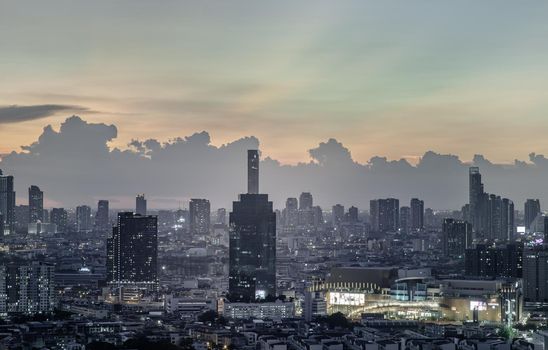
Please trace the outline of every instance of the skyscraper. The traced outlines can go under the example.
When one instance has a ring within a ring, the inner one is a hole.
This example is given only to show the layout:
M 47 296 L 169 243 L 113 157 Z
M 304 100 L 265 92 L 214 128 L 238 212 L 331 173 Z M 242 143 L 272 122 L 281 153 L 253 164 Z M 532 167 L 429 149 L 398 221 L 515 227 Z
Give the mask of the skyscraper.
M 107 238 L 107 280 L 112 287 L 126 287 L 126 286 L 149 290 L 157 290 L 158 286 L 157 256 L 158 242 L 157 216 L 145 216 L 137 215 L 131 212 L 123 212 L 118 214 L 117 226 L 113 227 L 111 238 Z
M 95 218 L 95 230 L 102 232 L 107 232 L 111 229 L 110 225 L 109 212 L 109 200 L 99 200 L 98 203 L 97 210 Z
M 473 230 L 477 232 L 481 230 L 482 218 L 481 211 L 482 207 L 481 203 L 484 195 L 484 189 L 481 177 L 481 174 L 478 167 L 470 167 L 469 172 L 469 207 L 471 223 L 473 227 Z
M 473 238 L 471 224 L 465 221 L 458 221 L 450 218 L 444 219 L 442 238 L 442 250 L 444 255 L 453 258 L 463 258 L 465 254 L 466 249 L 471 247 Z
M 404 206 L 400 208 L 400 212 L 399 227 L 401 232 L 405 234 L 409 233 L 411 230 L 411 208 L 407 206 Z
M 147 201 L 144 194 L 140 194 L 136 196 L 136 208 L 135 213 L 141 215 L 146 215 L 147 211 Z
M 15 234 L 15 201 L 14 180 L 13 176 L 4 175 L 1 169 L 0 171 L 0 215 L 2 223 L 3 228 L 3 232 L 0 232 L 0 236 L 6 234 L 4 235 Z
M 535 250 L 528 250 L 524 253 L 523 262 L 523 283 L 524 301 L 528 302 L 543 303 L 548 303 L 548 249 L 537 249 Z
M 420 231 L 424 229 L 424 201 L 420 200 L 416 198 L 412 198 L 410 202 L 411 229 L 414 231 Z
M 202 235 L 206 235 L 210 233 L 210 204 L 209 200 L 205 199 L 197 199 L 195 198 L 190 200 L 189 207 L 190 225 L 190 229 L 192 234 Z
M 233 209 L 230 215 L 229 272 L 229 296 L 231 301 L 253 301 L 259 299 L 271 298 L 276 296 L 276 215 L 273 209 L 272 202 L 268 201 L 268 195 L 255 193 L 240 194 L 238 201 L 233 202 Z
M 56 225 L 57 232 L 67 232 L 68 215 L 66 210 L 63 208 L 53 208 L 51 212 L 50 219 L 51 223 Z
M 370 217 L 371 229 L 376 232 L 397 232 L 399 225 L 399 200 L 394 198 L 390 198 L 386 199 L 370 200 Z
M 43 193 L 38 186 L 33 185 L 28 189 L 29 215 L 29 223 L 44 222 L 44 214 L 43 201 L 44 197 Z
M 343 222 L 344 216 L 344 206 L 340 204 L 337 204 L 332 207 L 332 221 L 333 227 L 337 227 Z
M 539 199 L 527 199 L 524 206 L 524 224 L 527 230 L 529 230 L 531 226 L 531 224 L 540 213 L 541 212 L 540 203 Z
M 248 150 L 247 156 L 248 166 L 247 168 L 248 172 L 248 194 L 259 194 L 259 154 L 258 150 Z
M 91 207 L 87 206 L 88 205 L 84 205 L 82 206 L 78 206 L 76 209 L 76 213 L 77 231 L 80 232 L 92 231 L 92 226 Z
M 302 192 L 299 199 L 299 209 L 302 210 L 307 210 L 312 208 L 313 204 L 313 198 L 311 193 L 309 192 Z

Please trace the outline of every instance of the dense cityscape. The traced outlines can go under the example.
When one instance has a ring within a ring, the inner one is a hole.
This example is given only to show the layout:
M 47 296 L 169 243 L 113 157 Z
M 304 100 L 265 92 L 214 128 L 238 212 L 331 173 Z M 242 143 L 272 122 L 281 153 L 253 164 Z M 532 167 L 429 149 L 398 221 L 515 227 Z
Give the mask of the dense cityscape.
M 369 208 L 345 207 L 335 201 L 331 209 L 314 205 L 314 193 L 304 192 L 281 203 L 273 203 L 260 190 L 260 151 L 248 150 L 247 169 L 241 169 L 243 183 L 247 173 L 247 193 L 235 194 L 232 208 L 218 208 L 206 198 L 192 198 L 186 207 L 158 210 L 148 210 L 146 194 L 136 194 L 134 208 L 112 210 L 108 200 L 99 200 L 95 208 L 83 204 L 75 208 L 45 208 L 40 184 L 28 184 L 28 203 L 17 203 L 13 184 L 17 179 L 6 169 L 0 173 L 0 231 L 2 235 L 0 277 L 0 348 L 11 349 L 160 349 L 358 349 L 379 350 L 428 349 L 542 349 L 548 333 L 545 329 L 548 307 L 548 216 L 544 216 L 539 199 L 529 199 L 520 207 L 510 199 L 484 191 L 490 184 L 478 167 L 469 167 L 469 199 L 459 210 L 438 211 L 417 197 L 404 204 L 396 198 L 371 199 Z

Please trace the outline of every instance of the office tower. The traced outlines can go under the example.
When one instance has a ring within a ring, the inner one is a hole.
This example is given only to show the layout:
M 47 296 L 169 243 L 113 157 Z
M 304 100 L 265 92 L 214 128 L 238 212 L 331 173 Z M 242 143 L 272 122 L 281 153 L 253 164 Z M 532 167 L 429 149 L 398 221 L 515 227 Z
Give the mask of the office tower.
M 411 230 L 411 208 L 406 206 L 404 206 L 400 208 L 400 213 L 399 226 L 401 233 L 408 234 Z
M 344 218 L 344 206 L 340 204 L 337 204 L 332 207 L 332 223 L 333 227 L 337 227 L 343 222 Z
M 348 212 L 345 218 L 345 221 L 351 223 L 357 223 L 359 220 L 359 215 L 358 208 L 353 206 L 351 206 L 348 210 Z
M 43 193 L 38 186 L 33 185 L 28 189 L 29 217 L 29 223 L 45 222 L 44 219 L 43 196 Z
M 0 235 L 7 235 L 15 233 L 15 201 L 14 180 L 13 176 L 4 175 L 1 169 L 0 171 L 0 215 L 2 218 L 3 230 Z
M 442 238 L 442 250 L 444 255 L 453 258 L 460 258 L 464 257 L 466 249 L 471 246 L 473 237 L 471 224 L 465 221 L 459 221 L 449 218 L 444 220 Z
M 53 208 L 51 212 L 50 218 L 50 222 L 56 225 L 56 232 L 67 232 L 68 216 L 67 211 L 63 208 Z
M 524 253 L 523 262 L 523 285 L 524 301 L 538 303 L 548 303 L 548 249 L 537 249 L 535 250 L 528 250 Z
M 482 204 L 481 204 L 484 197 L 484 189 L 482 181 L 481 174 L 478 167 L 470 167 L 469 172 L 469 207 L 471 223 L 474 231 L 479 232 L 482 227 L 482 216 L 481 214 Z
M 132 287 L 152 291 L 157 290 L 158 286 L 157 256 L 158 242 L 157 216 L 143 216 L 129 212 L 123 212 L 118 214 L 117 226 L 113 227 L 111 238 L 107 238 L 107 280 L 112 287 Z
M 297 198 L 287 198 L 286 203 L 286 205 L 284 211 L 284 226 L 289 227 L 295 227 L 298 225 L 299 221 L 299 215 L 298 202 Z
M 312 208 L 313 204 L 313 198 L 311 193 L 307 192 L 302 192 L 299 199 L 299 210 L 307 210 Z
M 502 207 L 501 214 L 502 212 L 501 221 L 501 231 L 498 238 L 502 241 L 514 241 L 515 223 L 515 210 L 513 201 L 503 197 L 502 202 Z
M 539 199 L 527 199 L 524 206 L 524 225 L 528 231 L 531 227 L 531 224 L 535 219 L 541 212 L 540 203 Z
M 273 210 L 273 206 L 266 194 L 247 193 L 240 195 L 238 201 L 233 202 L 233 209 L 229 216 L 230 225 L 229 244 L 229 300 L 234 301 L 253 301 L 259 299 L 272 298 L 276 296 L 276 215 Z
M 247 165 L 248 175 L 248 194 L 259 194 L 259 154 L 258 150 L 248 150 L 247 156 L 248 166 Z
M 92 229 L 92 220 L 91 207 L 87 206 L 88 205 L 84 205 L 82 206 L 78 206 L 76 209 L 76 215 L 77 231 L 80 232 L 84 232 L 91 231 Z
M 472 248 L 466 249 L 465 256 L 465 275 L 486 278 L 521 278 L 523 271 L 523 256 L 524 248 L 522 243 L 512 243 L 501 246 L 488 246 L 483 244 L 479 244 Z
M 420 231 L 424 229 L 424 201 L 420 200 L 416 198 L 412 198 L 410 202 L 410 207 L 411 213 L 410 211 L 411 221 L 411 229 L 414 231 Z
M 27 205 L 19 205 L 15 206 L 15 231 L 25 231 L 25 233 L 28 228 L 29 220 L 29 206 Z
M 209 200 L 205 199 L 191 199 L 189 205 L 190 229 L 192 234 L 202 235 L 206 235 L 210 233 L 210 204 Z
M 219 208 L 217 211 L 216 223 L 219 224 L 226 225 L 226 209 L 224 208 Z
M 313 220 L 313 225 L 316 229 L 317 228 L 324 224 L 323 212 L 320 206 L 314 206 L 310 211 L 312 212 Z
M 56 305 L 54 277 L 55 277 L 55 269 L 53 265 L 40 262 L 32 262 L 31 264 L 25 265 L 14 264 L 5 266 L 0 266 L 0 296 L 0 312 L 5 313 L 20 313 L 28 315 L 33 315 L 41 313 L 50 313 L 54 311 Z
M 147 201 L 144 194 L 140 194 L 136 196 L 136 204 L 135 209 L 136 207 L 135 213 L 140 215 L 145 216 L 147 212 Z
M 109 215 L 109 200 L 99 200 L 98 203 L 97 210 L 95 218 L 95 230 L 102 232 L 107 232 L 111 230 Z
M 395 232 L 398 230 L 399 222 L 399 199 L 389 198 L 387 199 L 379 199 L 370 201 L 370 217 L 371 227 L 373 231 L 378 232 Z

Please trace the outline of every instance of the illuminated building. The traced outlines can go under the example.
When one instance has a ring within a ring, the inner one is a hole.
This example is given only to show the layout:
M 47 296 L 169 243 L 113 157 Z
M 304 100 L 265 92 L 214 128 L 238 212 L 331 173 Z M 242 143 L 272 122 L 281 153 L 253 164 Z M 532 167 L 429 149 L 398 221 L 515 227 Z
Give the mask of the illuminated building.
M 445 256 L 453 258 L 463 258 L 465 254 L 466 249 L 472 247 L 473 236 L 472 227 L 467 221 L 460 221 L 448 218 L 444 220 L 442 238 L 442 251 Z
M 192 234 L 201 235 L 208 235 L 210 232 L 210 204 L 209 200 L 205 199 L 197 199 L 195 198 L 190 200 L 189 209 L 190 229 Z
M 272 202 L 268 201 L 268 194 L 248 193 L 239 195 L 239 201 L 233 202 L 233 209 L 229 216 L 230 227 L 229 238 L 229 294 L 231 302 L 242 301 L 249 302 L 258 299 L 274 298 L 276 294 L 276 215 L 273 210 Z
M 395 232 L 398 230 L 399 222 L 399 199 L 389 198 L 387 199 L 378 199 L 370 201 L 370 218 L 371 230 L 375 232 Z
M 157 257 L 158 243 L 157 216 L 144 216 L 136 215 L 131 212 L 118 213 L 118 220 L 117 225 L 113 228 L 111 237 L 107 241 L 107 280 L 110 286 L 119 290 L 123 288 L 128 291 L 134 289 L 148 291 L 156 291 L 158 287 Z

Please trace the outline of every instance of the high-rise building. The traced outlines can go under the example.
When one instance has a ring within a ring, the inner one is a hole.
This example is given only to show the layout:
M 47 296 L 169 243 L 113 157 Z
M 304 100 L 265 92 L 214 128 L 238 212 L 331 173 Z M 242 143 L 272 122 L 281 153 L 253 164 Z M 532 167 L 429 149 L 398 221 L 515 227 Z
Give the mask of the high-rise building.
M 387 199 L 378 199 L 370 201 L 370 217 L 371 229 L 376 232 L 397 232 L 399 225 L 399 199 L 389 198 Z
M 66 210 L 63 208 L 54 208 L 51 210 L 50 221 L 51 223 L 56 225 L 56 231 L 59 232 L 63 232 L 61 233 L 67 232 L 68 219 L 68 215 Z
M 463 258 L 467 248 L 471 247 L 473 238 L 471 224 L 465 221 L 460 221 L 449 218 L 444 220 L 442 238 L 442 250 L 444 255 L 453 258 Z
M 123 212 L 118 214 L 117 226 L 113 227 L 111 238 L 107 238 L 107 280 L 111 286 L 116 288 L 125 287 L 138 288 L 152 291 L 157 290 L 158 286 L 157 254 L 158 246 L 157 216 L 143 216 L 129 212 Z
M 311 193 L 309 192 L 302 192 L 299 198 L 299 209 L 302 210 L 307 210 L 312 208 L 313 206 L 313 198 Z
M 226 225 L 226 221 L 227 217 L 226 210 L 225 208 L 219 208 L 217 211 L 216 224 Z
M 351 206 L 348 210 L 347 214 L 345 217 L 345 221 L 349 223 L 357 223 L 359 220 L 359 212 L 357 207 Z
M 343 222 L 344 218 L 344 206 L 340 204 L 337 204 L 332 207 L 332 223 L 333 227 L 338 227 Z
M 20 313 L 28 315 L 33 315 L 43 313 L 50 313 L 54 311 L 56 305 L 55 294 L 55 269 L 53 265 L 40 262 L 32 262 L 31 264 L 25 265 L 15 264 L 4 266 L 0 266 L 0 297 L 0 313 Z
M 534 250 L 528 250 L 524 253 L 523 262 L 523 285 L 524 301 L 535 303 L 548 303 L 548 249 L 536 249 Z
M 248 193 L 240 195 L 238 201 L 233 202 L 233 209 L 230 214 L 229 255 L 229 300 L 234 301 L 250 301 L 276 297 L 276 215 L 273 209 L 273 205 L 266 194 Z
M 91 207 L 87 206 L 88 205 L 84 205 L 82 206 L 78 206 L 76 209 L 76 215 L 77 231 L 80 232 L 84 232 L 91 231 L 93 227 L 92 220 L 92 218 Z
M 412 198 L 410 202 L 410 206 L 411 228 L 414 231 L 420 231 L 424 229 L 424 201 L 420 200 L 416 198 Z
M 44 197 L 43 193 L 38 186 L 33 185 L 28 188 L 29 218 L 29 223 L 45 222 L 44 217 L 44 212 L 43 203 Z
M 210 233 L 210 204 L 209 200 L 205 199 L 194 199 L 196 198 L 190 200 L 189 208 L 190 224 L 190 229 L 192 234 L 201 235 L 206 235 Z
M 0 235 L 7 235 L 15 233 L 15 201 L 14 180 L 13 176 L 4 175 L 1 169 L 0 172 L 0 213 L 3 229 Z
M 299 223 L 299 215 L 298 202 L 297 198 L 287 198 L 286 203 L 286 204 L 283 215 L 284 217 L 284 226 L 287 227 L 296 227 Z
M 539 199 L 527 199 L 524 206 L 524 225 L 528 231 L 531 228 L 531 224 L 541 212 L 540 203 Z
M 399 226 L 401 233 L 406 234 L 410 232 L 411 230 L 411 208 L 407 206 L 404 206 L 400 208 L 400 213 Z
M 466 249 L 465 258 L 465 275 L 472 276 L 486 278 L 522 278 L 523 254 L 524 249 L 522 243 L 512 243 L 501 246 L 488 246 L 483 244 L 479 244 L 472 248 Z
M 247 165 L 248 175 L 248 194 L 259 194 L 259 165 L 260 159 L 258 150 L 248 150 L 247 156 L 248 166 Z
M 147 213 L 147 201 L 144 194 L 140 194 L 136 196 L 136 208 L 135 213 L 140 215 L 145 216 Z
M 108 232 L 111 228 L 110 224 L 109 211 L 109 200 L 99 200 L 98 203 L 97 210 L 95 218 L 95 230 L 102 232 Z
M 471 223 L 475 232 L 480 231 L 480 228 L 482 228 L 482 217 L 481 213 L 482 205 L 481 203 L 484 196 L 484 189 L 482 181 L 481 174 L 478 167 L 470 167 L 469 172 L 469 207 Z

